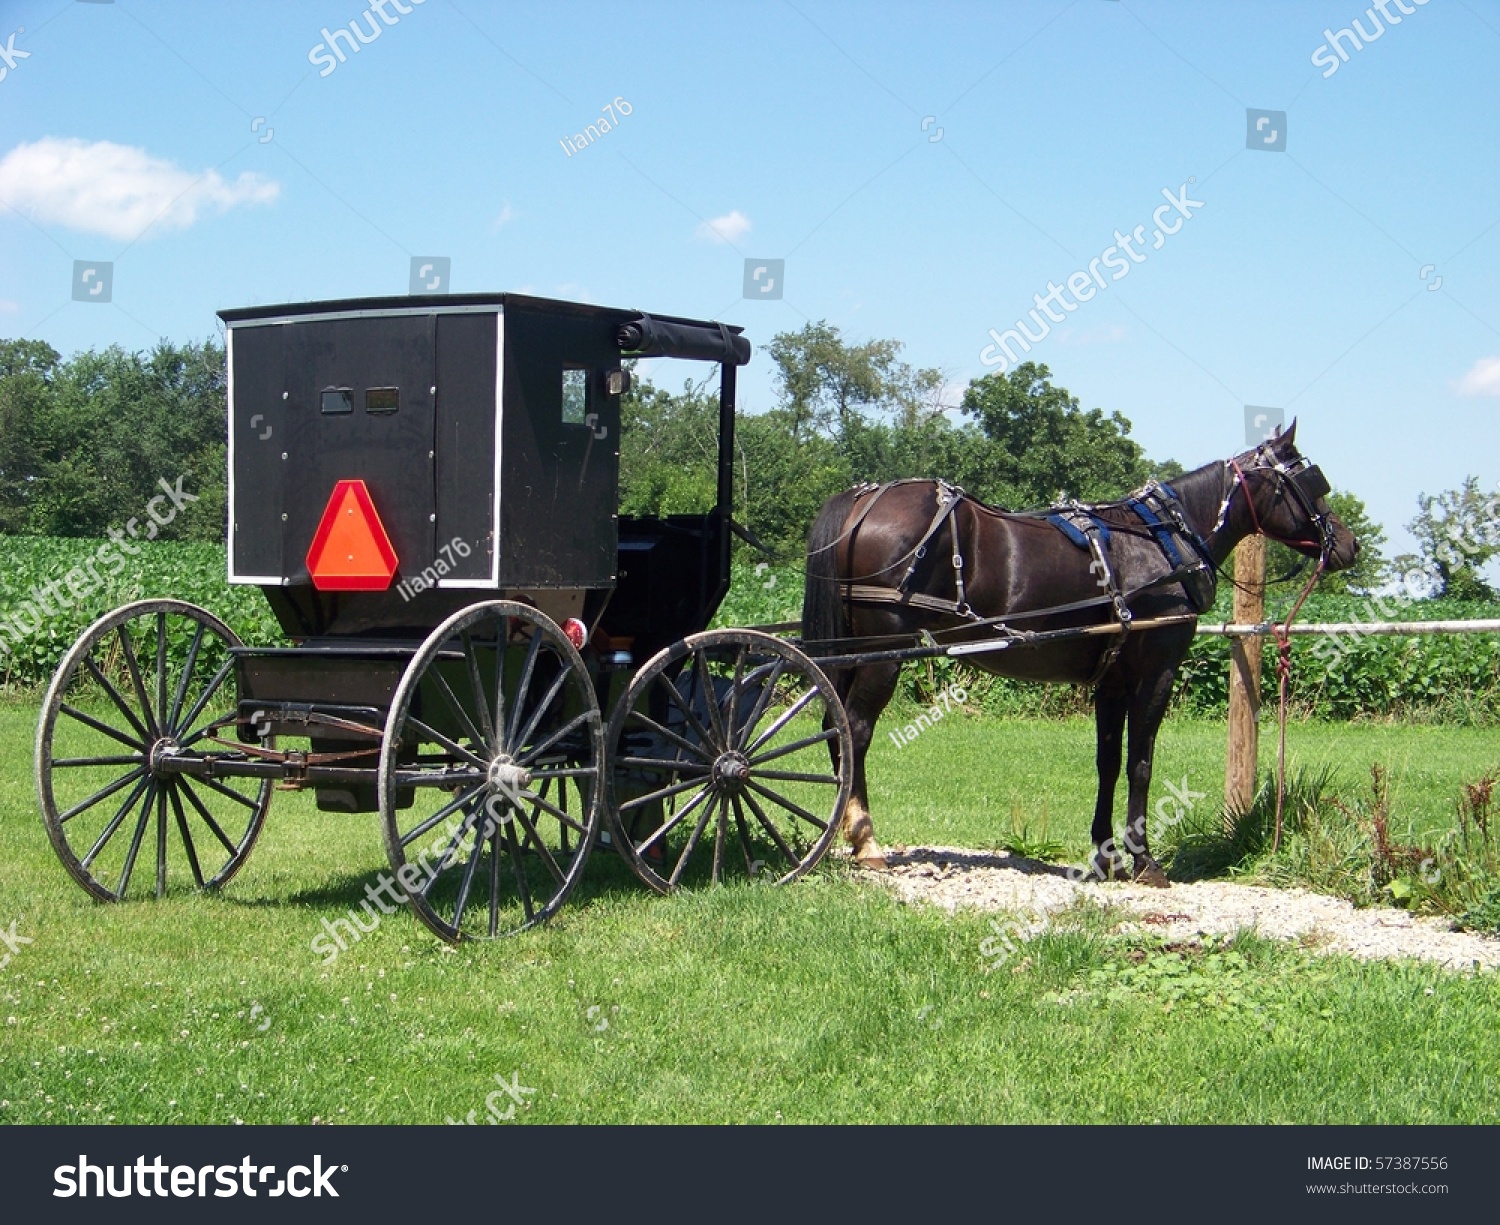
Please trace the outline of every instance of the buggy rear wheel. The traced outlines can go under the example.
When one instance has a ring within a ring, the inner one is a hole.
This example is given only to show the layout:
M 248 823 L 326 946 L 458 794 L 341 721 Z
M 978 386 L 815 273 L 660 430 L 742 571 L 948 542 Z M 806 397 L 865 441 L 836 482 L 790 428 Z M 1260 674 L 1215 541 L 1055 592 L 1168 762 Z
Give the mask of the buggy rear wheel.
M 659 653 L 638 672 L 614 712 L 608 732 L 611 766 L 613 839 L 638 876 L 659 893 L 702 878 L 715 883 L 734 875 L 786 884 L 815 866 L 835 837 L 851 789 L 852 739 L 846 713 L 832 684 L 811 659 L 791 644 L 755 630 L 716 630 L 694 635 Z
M 512 935 L 552 917 L 578 883 L 597 834 L 604 799 L 603 724 L 591 678 L 577 650 L 554 621 L 527 605 L 495 600 L 460 611 L 434 630 L 413 658 L 395 693 L 380 752 L 378 795 L 387 854 L 408 902 L 421 921 L 445 941 Z
M 176 881 L 209 890 L 224 884 L 243 866 L 263 825 L 272 794 L 272 782 L 238 777 L 194 777 L 174 767 L 205 753 L 204 739 L 233 718 L 232 649 L 242 643 L 229 627 L 205 611 L 181 601 L 166 599 L 135 602 L 109 613 L 87 629 L 62 660 L 45 695 L 38 729 L 35 769 L 39 800 L 49 839 L 67 871 L 94 897 L 109 902 L 150 892 L 161 898 Z M 153 870 L 137 871 L 143 852 Z

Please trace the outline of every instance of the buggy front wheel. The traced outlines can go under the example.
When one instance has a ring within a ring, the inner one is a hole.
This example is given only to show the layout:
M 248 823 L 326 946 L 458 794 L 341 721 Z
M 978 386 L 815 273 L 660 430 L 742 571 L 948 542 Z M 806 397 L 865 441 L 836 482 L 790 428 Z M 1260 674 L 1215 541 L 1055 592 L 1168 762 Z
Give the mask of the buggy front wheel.
M 636 674 L 609 724 L 613 838 L 637 875 L 659 893 L 702 880 L 716 884 L 732 875 L 785 884 L 802 876 L 818 862 L 834 838 L 851 789 L 852 737 L 845 710 L 831 682 L 810 658 L 791 644 L 755 630 L 714 630 L 691 636 L 659 653 Z

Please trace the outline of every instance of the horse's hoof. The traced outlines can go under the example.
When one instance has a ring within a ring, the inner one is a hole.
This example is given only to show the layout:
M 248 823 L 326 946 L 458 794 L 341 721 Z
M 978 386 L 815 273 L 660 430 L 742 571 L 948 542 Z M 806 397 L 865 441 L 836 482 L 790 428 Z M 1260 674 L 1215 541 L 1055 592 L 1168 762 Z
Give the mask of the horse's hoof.
M 1096 881 L 1130 880 L 1129 871 L 1123 859 L 1096 852 L 1089 862 L 1089 875 Z
M 1150 887 L 1166 889 L 1170 887 L 1170 883 L 1161 867 L 1153 860 L 1147 860 L 1138 866 L 1133 879 L 1136 884 Z

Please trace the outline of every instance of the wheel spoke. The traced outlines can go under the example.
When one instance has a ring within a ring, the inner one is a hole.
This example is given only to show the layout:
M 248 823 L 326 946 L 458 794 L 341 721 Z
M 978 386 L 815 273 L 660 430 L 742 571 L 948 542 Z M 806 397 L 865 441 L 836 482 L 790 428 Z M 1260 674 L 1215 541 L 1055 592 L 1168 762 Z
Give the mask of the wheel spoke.
M 776 687 L 785 669 L 785 661 L 778 657 L 770 667 L 770 674 L 763 683 L 751 712 L 746 721 L 739 730 L 735 748 L 743 752 L 750 736 L 764 714 L 769 704 L 773 699 Z M 750 680 L 754 680 L 756 673 L 752 672 Z
M 717 756 L 717 744 L 691 709 L 690 705 L 674 683 L 668 680 L 665 675 L 659 674 L 656 679 L 663 686 L 673 702 L 682 712 L 686 721 L 698 735 L 702 744 L 706 746 L 714 746 L 712 750 L 707 752 L 708 757 Z
M 208 827 L 228 853 L 232 856 L 237 854 L 238 848 L 222 829 L 185 777 L 177 780 L 183 793 Z
M 521 824 L 527 838 L 536 850 L 540 858 L 560 886 L 565 879 L 565 874 L 559 866 L 541 836 L 536 826 L 525 814 L 520 805 L 515 807 L 514 820 Z
M 523 797 L 555 817 L 565 826 L 573 829 L 581 835 L 586 833 L 585 827 L 572 818 L 561 808 L 554 805 L 543 796 L 527 789 L 523 788 L 517 791 L 517 797 Z
M 642 854 L 684 820 L 699 803 L 715 794 L 711 788 L 706 787 L 680 808 L 667 820 L 638 844 L 634 847 L 638 854 Z
M 163 734 L 167 734 L 169 726 L 167 720 L 168 711 L 167 690 L 167 649 L 166 616 L 165 611 L 158 611 L 156 615 L 157 636 L 155 670 L 158 726 L 163 729 Z
M 735 794 L 731 797 L 737 833 L 745 862 L 747 874 L 753 878 L 756 874 L 751 835 L 744 816 L 739 794 Z
M 762 779 L 820 784 L 838 786 L 841 780 L 837 776 L 790 771 L 768 770 L 756 769 L 755 776 Z
M 711 875 L 711 884 L 718 885 L 721 880 L 725 841 L 727 829 L 729 808 L 727 797 L 721 794 L 718 803 L 718 815 L 716 820 Z
M 426 883 L 420 891 L 424 897 L 429 893 L 433 885 L 447 868 L 455 852 L 462 843 L 467 833 L 473 826 L 477 817 L 477 809 L 471 808 L 463 821 L 450 838 L 443 852 Z
M 79 862 L 86 871 L 108 841 L 123 822 L 149 784 L 149 778 L 142 777 L 86 855 Z
M 146 746 L 144 740 L 132 740 L 122 732 L 81 711 L 66 703 L 62 703 L 59 708 L 60 712 L 93 729 L 127 746 L 144 753 Z
M 822 742 L 837 738 L 838 734 L 837 729 L 826 729 L 821 732 L 778 747 L 749 760 L 752 765 L 758 765 L 778 758 Z
M 490 750 L 498 751 L 498 740 L 495 733 L 495 724 L 491 716 L 488 700 L 485 693 L 474 645 L 470 634 L 466 629 L 460 635 L 465 657 L 467 671 L 476 708 L 480 716 L 483 739 L 482 743 Z
M 155 712 L 145 687 L 129 630 L 125 624 L 117 626 L 117 634 L 133 687 L 146 718 L 146 725 L 153 740 L 160 734 Z
M 652 733 L 664 737 L 705 762 L 711 763 L 716 755 L 708 751 L 702 743 L 694 743 L 681 736 L 639 711 L 632 711 L 630 717 L 635 723 L 645 725 Z
M 571 675 L 569 671 L 565 669 L 560 671 L 540 704 L 539 703 L 518 736 L 511 741 L 511 749 L 513 753 L 521 750 L 536 730 L 547 711 L 556 700 Z
M 586 710 L 574 717 L 561 727 L 553 732 L 545 739 L 520 756 L 516 758 L 517 764 L 526 765 L 538 758 L 555 744 L 584 724 L 598 722 L 598 711 Z
M 483 783 L 488 779 L 488 773 L 473 769 L 463 770 L 410 768 L 396 771 L 393 782 L 402 789 L 407 787 L 437 789 L 450 789 L 474 783 Z
M 666 786 L 643 796 L 633 798 L 619 805 L 620 812 L 647 804 L 655 800 L 666 798 L 704 784 L 704 780 L 699 777 L 684 782 Z
M 144 759 L 141 753 L 130 755 L 124 755 L 55 759 L 50 763 L 53 769 L 80 767 L 92 767 L 120 765 L 142 764 Z
M 482 771 L 488 771 L 489 763 L 472 752 L 464 748 L 415 717 L 408 717 L 407 724 L 418 731 L 429 741 L 442 747 L 451 755 L 467 761 Z
M 158 786 L 156 799 L 157 819 L 155 896 L 158 900 L 164 896 L 166 888 L 167 860 L 167 804 L 164 786 Z
M 767 816 L 753 796 L 747 790 L 743 797 L 756 819 L 786 858 L 788 862 L 794 866 L 799 862 L 799 856 L 787 842 L 781 832 Z
M 706 652 L 700 651 L 694 654 L 694 666 L 714 735 L 713 744 L 722 746 L 728 744 L 722 714 L 712 676 L 709 672 Z
M 198 622 L 187 653 L 183 669 L 166 722 L 167 732 L 170 736 L 175 734 L 179 727 L 179 720 L 207 627 L 202 622 Z
M 60 826 L 99 802 L 115 794 L 136 779 L 147 773 L 143 765 L 131 771 L 91 796 L 73 806 L 58 816 L 57 821 Z
M 201 784 L 231 800 L 253 810 L 258 807 L 258 799 L 252 799 L 212 778 L 204 776 L 196 779 Z
M 789 723 L 819 695 L 817 688 L 813 686 L 799 696 L 786 710 L 782 712 L 772 724 L 745 753 L 748 757 L 756 752 Z
M 488 926 L 488 936 L 494 939 L 498 934 L 499 923 L 500 865 L 500 853 L 498 832 L 490 836 L 490 852 Z
M 525 706 L 525 699 L 528 692 L 542 641 L 542 634 L 539 628 L 533 626 L 520 678 L 515 690 L 516 697 L 513 708 L 509 713 L 509 719 L 504 744 L 500 747 L 507 752 L 516 741 L 516 735 Z M 501 676 L 498 683 L 503 684 L 503 668 L 500 668 Z
M 475 725 L 468 712 L 463 709 L 447 680 L 442 674 L 439 668 L 433 667 L 428 674 L 470 738 L 472 743 L 488 751 L 489 745 L 489 737 L 483 734 Z
M 193 840 L 188 827 L 178 788 L 172 786 L 169 791 L 177 825 L 180 833 L 195 882 L 199 889 L 205 888 L 205 883 Z
M 660 758 L 630 756 L 616 759 L 616 766 L 639 767 L 703 775 L 709 773 L 712 768 L 711 764 Z
M 208 685 L 178 726 L 180 731 L 190 728 L 202 713 L 232 671 L 234 662 L 231 657 L 221 665 Z M 180 746 L 185 747 L 196 742 L 206 732 L 201 732 L 187 740 L 179 738 Z
M 114 704 L 126 718 L 138 735 L 143 746 L 154 738 L 151 733 L 131 709 L 123 696 L 90 655 L 84 658 L 84 665 Z M 101 724 L 91 720 L 90 724 L 102 730 L 108 730 Z
M 715 805 L 711 802 L 704 806 L 704 810 L 677 861 L 668 880 L 669 886 L 674 888 L 678 886 L 683 871 L 698 843 L 710 817 L 714 811 Z
M 148 780 L 145 798 L 141 808 L 141 815 L 136 827 L 125 861 L 119 885 L 116 892 L 119 897 L 125 897 L 129 882 L 149 821 L 151 810 L 155 800 L 157 785 L 154 780 Z
M 828 824 L 793 802 L 761 785 L 753 777 L 747 780 L 748 786 L 774 803 L 815 826 L 821 830 L 828 829 Z
M 483 853 L 483 847 L 486 840 L 486 829 L 484 823 L 475 823 L 475 842 L 473 850 L 465 866 L 455 907 L 452 925 L 455 931 L 462 931 L 462 915 L 467 903 L 476 871 Z
M 459 809 L 473 801 L 486 786 L 482 783 L 478 787 L 457 797 L 432 816 L 422 822 L 400 838 L 400 845 L 404 848 L 429 832 Z
M 521 857 L 520 851 L 512 823 L 506 823 L 504 829 L 506 843 L 518 891 L 522 902 L 527 924 L 534 923 L 536 918 L 535 910 Z

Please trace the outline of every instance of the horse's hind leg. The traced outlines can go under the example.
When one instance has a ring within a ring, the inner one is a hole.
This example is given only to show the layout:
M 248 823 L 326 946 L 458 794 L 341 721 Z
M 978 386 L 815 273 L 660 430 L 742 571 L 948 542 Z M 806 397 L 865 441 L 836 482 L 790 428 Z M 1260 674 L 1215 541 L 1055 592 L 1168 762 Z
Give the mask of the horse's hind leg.
M 852 676 L 837 683 L 849 720 L 853 743 L 852 787 L 842 824 L 842 834 L 852 848 L 855 861 L 863 867 L 881 871 L 887 867 L 884 853 L 874 835 L 868 802 L 866 760 L 878 717 L 894 694 L 900 670 L 899 664 L 867 665 L 850 671 Z M 839 765 L 837 742 L 829 741 L 835 768 Z
M 1127 822 L 1122 842 L 1133 858 L 1133 878 L 1137 883 L 1166 888 L 1169 884 L 1166 874 L 1150 852 L 1147 833 L 1147 803 L 1154 756 L 1155 738 L 1165 715 L 1176 670 L 1168 670 L 1141 687 L 1130 703 L 1128 746 L 1128 789 Z
M 1121 768 L 1126 720 L 1129 704 L 1127 696 L 1123 690 L 1102 685 L 1095 692 L 1096 736 L 1096 764 L 1098 779 L 1098 792 L 1091 833 L 1094 851 L 1090 861 L 1090 870 L 1096 879 L 1104 880 L 1128 876 L 1125 861 L 1113 838 L 1112 817 L 1114 796 Z

